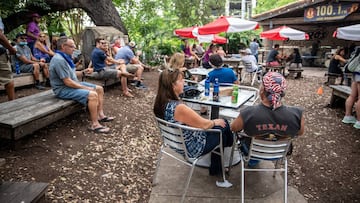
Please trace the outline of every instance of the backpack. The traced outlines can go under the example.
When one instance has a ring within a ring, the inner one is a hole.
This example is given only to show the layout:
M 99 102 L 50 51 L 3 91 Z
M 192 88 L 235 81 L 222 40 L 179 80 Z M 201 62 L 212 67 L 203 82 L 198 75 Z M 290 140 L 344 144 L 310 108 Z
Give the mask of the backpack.
M 349 61 L 345 66 L 345 68 L 346 68 L 351 72 L 355 72 L 360 73 L 360 54 L 359 54 L 356 56 L 352 57 Z

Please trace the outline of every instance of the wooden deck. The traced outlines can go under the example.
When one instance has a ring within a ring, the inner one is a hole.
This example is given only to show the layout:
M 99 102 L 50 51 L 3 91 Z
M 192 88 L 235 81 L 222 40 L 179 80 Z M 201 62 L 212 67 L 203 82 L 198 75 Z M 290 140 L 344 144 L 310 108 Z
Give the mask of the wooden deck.
M 0 202 L 3 203 L 22 203 L 20 202 L 27 203 L 34 203 L 44 199 L 44 197 L 48 184 L 46 183 L 24 182 L 0 182 Z
M 64 100 L 56 98 L 52 90 L 47 90 L 39 93 L 24 97 L 11 101 L 0 103 L 0 138 L 16 140 L 22 137 L 32 133 L 52 123 L 73 113 L 82 109 L 82 105 L 76 101 L 68 100 Z

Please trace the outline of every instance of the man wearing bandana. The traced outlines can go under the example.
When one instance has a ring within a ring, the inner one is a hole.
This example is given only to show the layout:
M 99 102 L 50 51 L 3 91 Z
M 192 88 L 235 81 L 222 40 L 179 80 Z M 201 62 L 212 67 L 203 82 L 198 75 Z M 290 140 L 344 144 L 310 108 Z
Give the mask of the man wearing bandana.
M 282 104 L 281 99 L 285 96 L 286 84 L 286 80 L 280 73 L 274 72 L 268 72 L 263 77 L 262 84 L 260 88 L 260 93 L 261 103 L 257 105 L 248 107 L 241 111 L 238 117 L 231 123 L 231 130 L 235 132 L 243 130 L 249 136 L 267 135 L 272 134 L 282 136 L 289 136 L 293 137 L 304 133 L 304 126 L 305 120 L 303 114 L 303 109 L 298 107 L 288 106 Z M 246 151 L 249 147 L 251 138 L 247 137 L 241 142 L 246 144 L 241 147 Z M 251 167 L 256 165 L 258 161 L 250 160 L 248 165 Z

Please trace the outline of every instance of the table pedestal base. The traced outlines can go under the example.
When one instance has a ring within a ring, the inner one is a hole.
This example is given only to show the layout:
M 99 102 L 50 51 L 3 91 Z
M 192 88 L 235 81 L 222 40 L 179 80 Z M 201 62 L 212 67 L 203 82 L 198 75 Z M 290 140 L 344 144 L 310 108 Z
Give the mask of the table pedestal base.
M 206 154 L 203 158 L 198 161 L 196 165 L 199 166 L 208 168 L 209 166 L 210 168 L 211 157 L 211 153 Z M 224 150 L 224 161 L 225 167 L 229 167 L 230 156 L 231 154 L 231 148 L 233 147 L 225 147 Z M 235 150 L 233 158 L 232 165 L 233 166 L 239 163 L 240 163 L 240 156 L 238 152 L 236 151 Z

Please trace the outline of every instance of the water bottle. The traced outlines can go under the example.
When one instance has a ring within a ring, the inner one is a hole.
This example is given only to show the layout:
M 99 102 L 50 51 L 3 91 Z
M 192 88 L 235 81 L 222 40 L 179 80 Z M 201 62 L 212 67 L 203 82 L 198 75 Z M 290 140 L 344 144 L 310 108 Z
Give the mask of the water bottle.
M 205 81 L 205 96 L 209 96 L 210 94 L 210 81 L 208 75 Z
M 16 62 L 15 65 L 15 70 L 16 74 L 20 74 L 20 66 L 18 62 Z
M 231 102 L 234 104 L 236 104 L 238 100 L 238 86 L 236 85 L 234 85 L 233 88 Z
M 214 86 L 213 95 L 213 101 L 214 101 L 218 102 L 219 100 L 219 85 L 218 78 L 215 78 Z

